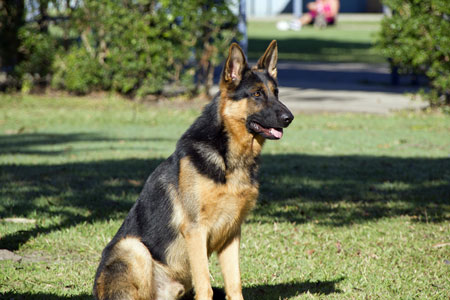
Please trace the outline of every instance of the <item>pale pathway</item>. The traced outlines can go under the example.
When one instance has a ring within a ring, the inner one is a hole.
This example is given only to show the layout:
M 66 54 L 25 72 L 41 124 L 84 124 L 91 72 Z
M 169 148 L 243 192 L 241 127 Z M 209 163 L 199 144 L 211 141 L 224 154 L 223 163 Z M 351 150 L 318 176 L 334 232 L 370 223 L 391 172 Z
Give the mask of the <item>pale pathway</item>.
M 386 114 L 401 110 L 418 110 L 427 106 L 426 102 L 418 100 L 412 100 L 413 93 L 417 91 L 418 87 L 410 86 L 411 78 L 406 76 L 401 78 L 399 86 L 391 86 L 390 81 L 390 71 L 387 64 L 343 63 L 319 63 L 279 62 L 278 67 L 280 90 L 280 98 L 292 111 L 309 113 L 316 112 L 348 112 Z M 217 92 L 217 85 L 211 92 Z

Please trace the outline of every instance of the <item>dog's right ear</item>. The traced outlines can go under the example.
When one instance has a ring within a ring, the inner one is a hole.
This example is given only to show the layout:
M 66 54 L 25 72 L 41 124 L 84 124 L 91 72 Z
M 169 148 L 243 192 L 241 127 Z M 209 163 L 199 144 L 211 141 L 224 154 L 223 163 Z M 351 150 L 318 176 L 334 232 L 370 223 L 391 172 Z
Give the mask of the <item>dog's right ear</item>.
M 278 49 L 276 40 L 273 40 L 270 44 L 262 57 L 258 60 L 257 65 L 258 69 L 264 69 L 268 71 L 268 72 L 273 78 L 277 78 L 277 66 L 278 54 Z
M 234 43 L 230 46 L 228 57 L 225 64 L 222 76 L 222 81 L 228 84 L 232 84 L 236 87 L 242 79 L 244 72 L 247 67 L 247 62 L 244 54 L 242 50 L 238 44 Z

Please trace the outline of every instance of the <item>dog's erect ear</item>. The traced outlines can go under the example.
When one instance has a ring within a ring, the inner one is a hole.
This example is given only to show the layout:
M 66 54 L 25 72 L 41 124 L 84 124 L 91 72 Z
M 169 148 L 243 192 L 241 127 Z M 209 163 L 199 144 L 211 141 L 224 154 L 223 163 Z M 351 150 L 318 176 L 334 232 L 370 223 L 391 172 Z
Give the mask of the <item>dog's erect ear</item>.
M 277 77 L 277 70 L 276 63 L 277 65 L 278 55 L 277 44 L 276 40 L 273 40 L 268 47 L 265 52 L 263 56 L 258 60 L 257 64 L 257 68 L 259 69 L 263 69 L 267 70 L 270 75 L 275 78 Z
M 230 47 L 229 54 L 224 67 L 223 76 L 223 80 L 227 83 L 231 83 L 237 86 L 242 79 L 243 74 L 247 66 L 247 62 L 244 54 L 242 50 L 237 43 L 233 43 Z

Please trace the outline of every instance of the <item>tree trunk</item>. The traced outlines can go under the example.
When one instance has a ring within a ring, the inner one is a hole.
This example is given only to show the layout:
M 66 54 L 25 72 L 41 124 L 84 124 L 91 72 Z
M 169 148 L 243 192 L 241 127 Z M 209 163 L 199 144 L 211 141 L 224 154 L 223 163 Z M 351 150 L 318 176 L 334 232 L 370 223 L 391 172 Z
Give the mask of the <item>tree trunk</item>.
M 20 62 L 21 56 L 19 52 L 20 42 L 18 34 L 19 30 L 25 23 L 25 9 L 24 0 L 0 0 L 0 40 L 2 41 L 0 44 L 0 69 L 8 74 L 12 74 L 16 65 Z
M 208 31 L 210 32 L 205 32 L 202 38 L 202 50 L 196 49 L 201 52 L 197 54 L 197 60 L 198 64 L 195 91 L 195 93 L 202 97 L 211 98 L 210 89 L 213 85 L 214 67 L 212 60 L 217 51 L 216 47 L 211 43 L 209 41 L 212 31 Z
M 39 30 L 42 33 L 47 33 L 48 31 L 49 22 L 48 13 L 48 0 L 40 0 L 39 3 L 39 15 L 40 15 L 38 20 Z

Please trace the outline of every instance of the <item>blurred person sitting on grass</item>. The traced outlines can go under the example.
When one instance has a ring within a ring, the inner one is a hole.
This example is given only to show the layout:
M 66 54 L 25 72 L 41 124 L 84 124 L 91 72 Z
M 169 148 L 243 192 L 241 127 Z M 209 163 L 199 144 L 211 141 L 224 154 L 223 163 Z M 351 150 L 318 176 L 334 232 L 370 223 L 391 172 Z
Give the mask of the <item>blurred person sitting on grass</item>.
M 300 31 L 303 25 L 312 24 L 320 28 L 335 24 L 336 20 L 339 10 L 340 5 L 339 0 L 315 0 L 317 1 L 307 3 L 307 7 L 309 12 L 304 14 L 298 19 L 292 20 L 291 22 L 281 21 L 277 23 L 277 29 L 284 31 L 289 30 Z

